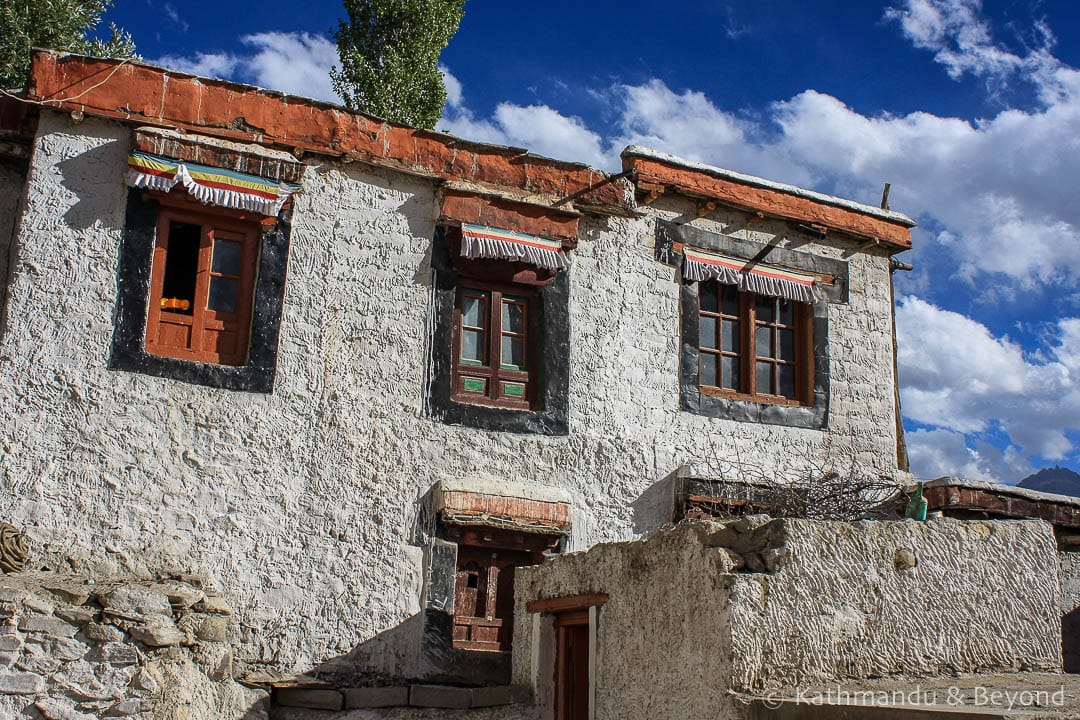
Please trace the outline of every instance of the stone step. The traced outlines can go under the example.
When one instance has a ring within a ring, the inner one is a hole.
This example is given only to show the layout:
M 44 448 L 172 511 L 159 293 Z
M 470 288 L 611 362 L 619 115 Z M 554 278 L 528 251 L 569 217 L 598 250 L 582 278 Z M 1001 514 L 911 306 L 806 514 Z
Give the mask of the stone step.
M 491 708 L 531 702 L 531 690 L 526 686 L 508 686 L 468 688 L 452 686 L 423 684 L 383 687 L 340 688 L 329 686 L 274 687 L 271 698 L 272 708 L 294 708 L 335 712 L 359 709 L 388 708 L 469 709 Z M 289 714 L 275 713 L 272 717 L 285 717 Z

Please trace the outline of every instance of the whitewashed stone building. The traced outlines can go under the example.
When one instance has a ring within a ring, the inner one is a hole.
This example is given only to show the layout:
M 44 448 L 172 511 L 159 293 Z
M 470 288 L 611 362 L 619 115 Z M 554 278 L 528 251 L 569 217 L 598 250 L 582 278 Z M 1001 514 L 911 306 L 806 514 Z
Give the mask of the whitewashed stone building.
M 780 479 L 822 467 L 891 478 L 897 475 L 897 418 L 892 338 L 891 257 L 910 246 L 909 217 L 630 146 L 620 175 L 384 122 L 327 104 L 142 65 L 41 52 L 35 55 L 27 101 L 0 105 L 0 484 L 0 517 L 24 530 L 34 565 L 108 576 L 201 576 L 227 596 L 235 612 L 237 663 L 284 673 L 374 671 L 388 676 L 484 682 L 509 677 L 513 569 L 550 553 L 643 534 L 672 520 L 657 488 L 678 466 L 729 477 L 748 469 Z

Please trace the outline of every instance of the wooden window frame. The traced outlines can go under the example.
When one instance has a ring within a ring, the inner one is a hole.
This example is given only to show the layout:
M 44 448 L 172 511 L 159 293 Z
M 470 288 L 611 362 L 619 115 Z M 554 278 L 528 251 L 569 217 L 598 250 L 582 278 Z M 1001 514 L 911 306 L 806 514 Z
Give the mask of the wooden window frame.
M 187 197 L 153 193 L 152 197 L 160 202 L 151 267 L 145 340 L 146 352 L 155 356 L 212 364 L 242 366 L 246 363 L 249 349 L 255 286 L 262 229 L 269 221 L 260 215 L 230 211 L 208 211 L 205 206 L 196 204 Z M 194 295 L 190 314 L 161 307 L 171 224 L 175 222 L 200 226 L 200 235 Z M 208 308 L 211 278 L 224 276 L 212 268 L 214 245 L 219 233 L 228 236 L 220 239 L 241 242 L 240 273 L 234 277 L 237 281 L 237 305 L 233 312 L 215 311 Z M 162 324 L 190 328 L 190 347 L 183 347 L 162 340 Z M 236 332 L 234 349 L 231 353 L 222 351 L 213 345 L 215 336 L 227 332 Z
M 457 402 L 520 410 L 532 410 L 535 406 L 541 374 L 539 370 L 541 341 L 540 304 L 538 290 L 535 286 L 495 282 L 471 277 L 464 277 L 459 280 L 453 309 L 451 399 Z M 472 328 L 463 326 L 463 302 L 466 297 L 484 297 L 486 305 L 484 331 L 484 361 L 478 364 L 466 363 L 462 357 L 462 346 L 464 331 Z M 523 341 L 526 365 L 524 370 L 504 366 L 501 362 L 501 345 L 503 336 L 512 336 L 502 327 L 503 302 L 519 303 L 524 306 Z M 504 383 L 526 386 L 523 395 L 517 396 L 505 392 Z M 485 384 L 483 393 L 465 388 L 468 380 L 482 380 Z
M 811 406 L 814 402 L 813 308 L 811 304 L 792 301 L 794 308 L 793 325 L 783 325 L 775 309 L 773 321 L 758 319 L 757 302 L 760 297 L 775 302 L 782 299 L 738 290 L 739 312 L 738 317 L 724 312 L 723 293 L 725 285 L 715 281 L 704 281 L 699 284 L 697 304 L 697 320 L 700 329 L 701 317 L 714 317 L 716 325 L 714 347 L 707 347 L 699 332 L 697 363 L 700 393 L 716 397 L 785 406 Z M 794 398 L 760 391 L 757 387 L 757 362 L 764 362 L 772 365 L 773 382 L 778 383 L 778 366 L 789 365 L 794 367 Z M 703 355 L 713 355 L 716 359 L 716 374 L 718 382 L 722 382 L 722 357 L 737 357 L 739 362 L 738 389 L 702 384 L 701 361 Z M 778 360 L 776 347 L 781 329 L 791 329 L 794 333 L 794 358 L 790 361 Z M 735 320 L 738 324 L 738 351 L 731 351 L 723 349 L 722 330 L 723 320 Z M 757 356 L 756 332 L 759 327 L 771 328 L 772 355 Z M 702 298 L 709 290 L 716 293 L 716 311 L 702 310 Z
M 482 652 L 507 652 L 511 649 L 514 625 L 513 590 L 516 567 L 541 564 L 546 554 L 555 550 L 559 542 L 558 536 L 519 532 L 483 527 L 448 525 L 443 534 L 458 545 L 458 552 L 455 576 L 455 596 L 452 645 L 455 649 Z M 465 614 L 467 605 L 478 606 L 480 597 L 484 600 L 483 613 Z M 477 581 L 475 588 L 465 586 L 466 577 L 475 574 Z M 501 598 L 510 598 L 510 603 L 500 603 Z M 475 594 L 468 593 L 473 589 L 477 590 Z

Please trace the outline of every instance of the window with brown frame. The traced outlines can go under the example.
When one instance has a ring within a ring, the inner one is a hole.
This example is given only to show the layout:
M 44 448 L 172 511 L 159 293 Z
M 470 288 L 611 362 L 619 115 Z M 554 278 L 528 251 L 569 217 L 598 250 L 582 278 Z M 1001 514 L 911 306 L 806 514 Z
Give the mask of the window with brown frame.
M 158 218 L 151 273 L 145 343 L 147 353 L 164 357 L 234 366 L 245 365 L 248 351 L 260 231 L 259 223 L 240 214 L 208 213 L 163 205 Z
M 703 393 L 758 402 L 789 405 L 808 405 L 813 403 L 813 366 L 812 305 L 780 298 L 739 291 L 735 286 L 709 281 L 700 283 L 698 298 L 699 338 L 699 388 Z
M 527 286 L 500 285 L 467 279 L 458 287 L 454 312 L 452 399 L 463 402 L 515 409 L 532 409 L 536 394 L 539 335 L 536 317 L 538 304 L 535 291 Z

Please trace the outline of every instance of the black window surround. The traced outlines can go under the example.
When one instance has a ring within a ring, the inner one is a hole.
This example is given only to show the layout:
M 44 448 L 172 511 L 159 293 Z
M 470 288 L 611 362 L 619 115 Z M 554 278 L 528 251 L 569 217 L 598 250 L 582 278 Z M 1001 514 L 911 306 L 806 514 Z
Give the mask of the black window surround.
M 732 237 L 659 219 L 656 232 L 656 259 L 679 270 L 681 327 L 680 378 L 680 405 L 683 410 L 704 416 L 737 421 L 815 429 L 827 429 L 829 394 L 829 335 L 828 304 L 846 304 L 848 300 L 848 264 L 842 261 Z M 700 392 L 699 386 L 699 332 L 698 305 L 699 283 L 683 279 L 681 273 L 682 254 L 674 249 L 676 243 L 811 272 L 832 275 L 835 279 L 832 285 L 819 286 L 823 299 L 812 305 L 813 389 L 813 404 L 793 406 L 719 397 Z
M 143 190 L 129 189 L 123 238 L 121 245 L 117 278 L 117 300 L 110 369 L 140 373 L 223 389 L 261 393 L 272 393 L 276 369 L 280 325 L 285 285 L 291 228 L 291 207 L 283 209 L 276 222 L 260 239 L 248 355 L 244 365 L 234 366 L 189 361 L 153 355 L 146 351 L 145 342 L 152 264 L 160 203 Z
M 539 379 L 537 391 L 532 409 L 508 409 L 455 401 L 451 398 L 454 309 L 459 285 L 468 286 L 468 280 L 460 277 L 455 269 L 447 228 L 438 227 L 432 244 L 431 263 L 433 277 L 432 332 L 430 347 L 428 390 L 426 394 L 425 416 L 443 423 L 493 431 L 561 436 L 568 436 L 570 343 L 569 298 L 569 271 L 557 272 L 551 283 L 540 289 L 536 305 L 539 312 Z M 508 267 L 529 268 L 521 263 L 507 263 Z

